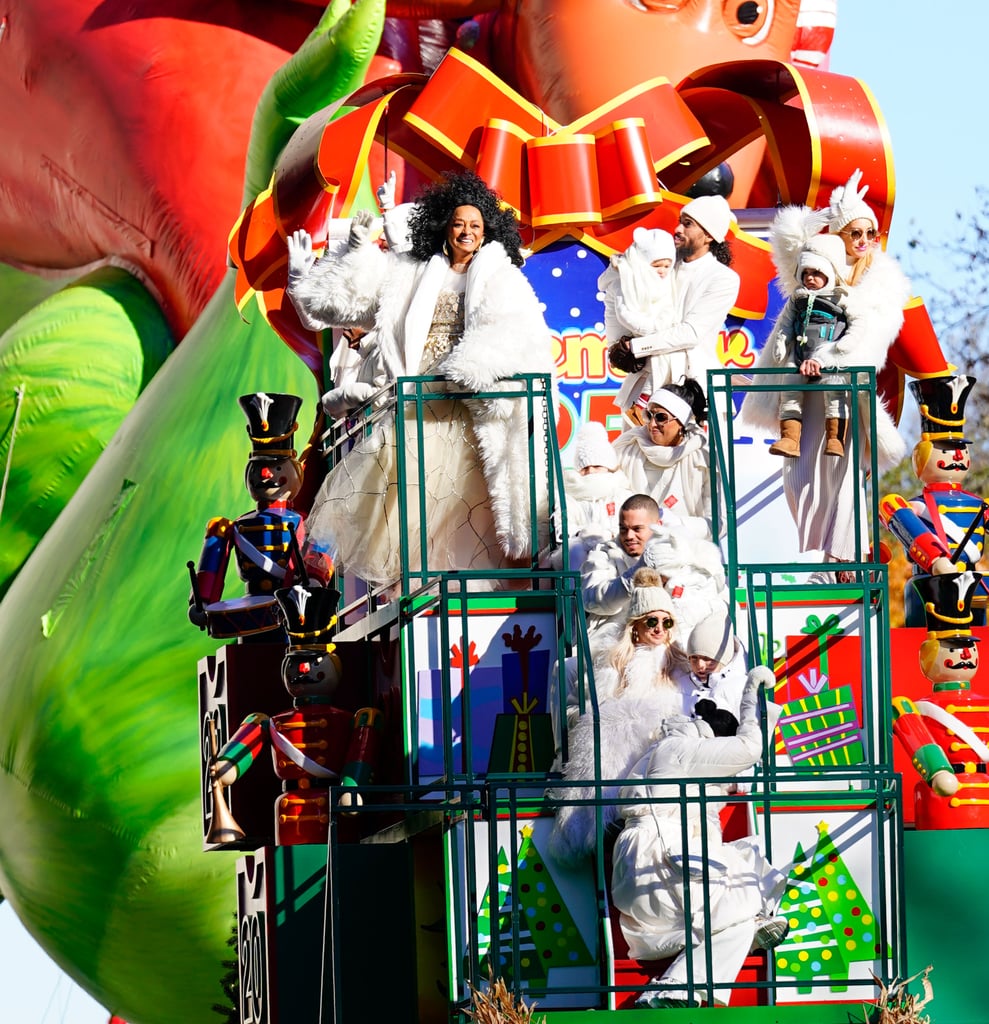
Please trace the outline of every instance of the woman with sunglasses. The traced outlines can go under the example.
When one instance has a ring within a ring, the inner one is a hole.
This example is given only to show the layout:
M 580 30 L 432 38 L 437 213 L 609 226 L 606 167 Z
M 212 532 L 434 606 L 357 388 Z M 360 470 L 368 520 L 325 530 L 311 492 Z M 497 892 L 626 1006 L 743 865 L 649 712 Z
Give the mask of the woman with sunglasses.
M 848 322 L 854 325 L 854 336 L 841 341 L 845 352 L 838 367 L 882 367 L 903 323 L 903 309 L 910 296 L 910 285 L 895 259 L 882 250 L 876 215 L 864 200 L 869 186 L 860 187 L 862 173 L 856 169 L 846 184 L 833 189 L 828 209 L 814 210 L 799 205 L 780 208 L 771 226 L 769 239 L 780 289 L 788 299 L 797 287 L 797 264 L 801 251 L 825 228 L 844 243 L 846 262 L 840 269 L 846 291 L 843 303 Z M 866 514 L 859 517 L 863 534 L 855 535 L 855 504 L 863 486 L 874 440 L 880 470 L 897 463 L 905 453 L 904 444 L 881 401 L 876 402 L 876 437 L 870 437 L 870 395 L 864 390 L 858 393 L 859 450 L 844 458 L 826 458 L 824 391 L 806 392 L 803 404 L 802 441 L 798 457 L 786 458 L 782 467 L 784 492 L 796 526 L 800 552 L 820 552 L 827 563 L 849 562 L 869 549 Z M 740 420 L 747 425 L 775 434 L 778 428 L 778 392 L 751 392 L 745 399 Z M 759 357 L 759 366 L 774 365 L 772 351 L 779 326 L 774 326 Z M 815 582 L 854 582 L 854 574 L 840 569 L 836 574 L 823 571 Z M 853 437 L 848 422 L 839 424 L 839 437 Z M 770 383 L 765 376 L 758 383 Z
M 687 656 L 672 642 L 676 624 L 672 599 L 666 590 L 660 573 L 655 569 L 642 568 L 636 571 L 625 625 L 615 645 L 603 664 L 595 665 L 595 683 L 599 701 L 611 698 L 642 697 L 658 700 L 666 713 L 683 713 L 683 701 L 676 678 L 678 674 L 690 670 Z
M 568 760 L 563 768 L 564 781 L 593 780 L 596 770 L 596 726 L 600 740 L 600 779 L 624 779 L 656 739 L 665 719 L 686 713 L 685 695 L 680 682 L 689 672 L 688 658 L 671 640 L 675 626 L 673 603 L 657 570 L 640 567 L 634 574 L 627 618 L 613 645 L 603 644 L 594 665 L 594 680 L 598 703 L 598 715 L 570 716 Z M 595 849 L 595 810 L 592 806 L 562 805 L 558 811 L 549 847 L 555 857 L 574 864 Z M 585 797 L 592 791 L 575 787 L 558 791 L 554 795 L 563 801 Z M 616 818 L 615 804 L 602 805 L 603 825 L 610 825 Z M 606 787 L 603 794 L 617 796 L 617 789 Z
M 644 425 L 626 430 L 614 443 L 620 466 L 634 492 L 650 494 L 663 510 L 663 523 L 667 525 L 689 525 L 691 536 L 710 537 L 711 506 L 708 439 L 703 427 L 707 419 L 707 404 L 703 389 L 693 378 L 685 378 L 681 383 L 668 385 L 650 396 Z

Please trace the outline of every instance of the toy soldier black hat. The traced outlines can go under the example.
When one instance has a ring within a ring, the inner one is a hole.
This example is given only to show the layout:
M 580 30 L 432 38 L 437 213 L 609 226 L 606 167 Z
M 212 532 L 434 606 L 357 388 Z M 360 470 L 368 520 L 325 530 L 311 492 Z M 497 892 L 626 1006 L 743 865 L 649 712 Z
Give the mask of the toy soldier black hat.
M 923 601 L 929 638 L 938 639 L 961 637 L 977 642 L 981 639 L 972 635 L 971 628 L 973 623 L 972 600 L 983 575 L 967 571 L 937 575 L 920 575 L 913 578 L 912 583 Z
M 296 418 L 303 400 L 295 395 L 278 393 L 257 392 L 239 397 L 239 402 L 248 420 L 247 431 L 253 446 L 252 457 L 294 458 L 296 454 L 294 447 L 294 435 L 298 426 Z
M 966 444 L 970 443 L 964 436 L 966 402 L 977 379 L 973 376 L 951 374 L 914 380 L 909 385 L 920 410 L 922 440 L 928 441 L 941 440 L 951 440 Z
M 331 641 L 331 630 L 337 623 L 336 612 L 340 599 L 340 594 L 337 590 L 321 587 L 296 585 L 290 588 L 277 589 L 274 595 L 279 605 L 288 635 L 290 648 L 327 646 Z

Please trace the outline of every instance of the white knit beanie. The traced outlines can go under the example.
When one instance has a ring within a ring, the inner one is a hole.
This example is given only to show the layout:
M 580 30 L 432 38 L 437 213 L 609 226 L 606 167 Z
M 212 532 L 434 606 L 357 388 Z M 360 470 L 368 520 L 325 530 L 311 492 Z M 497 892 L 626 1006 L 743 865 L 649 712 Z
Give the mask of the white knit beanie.
M 692 200 L 683 208 L 682 213 L 688 216 L 701 226 L 716 242 L 720 243 L 724 241 L 728 234 L 731 225 L 736 219 L 727 201 L 720 195 L 705 195 Z
M 609 470 L 615 470 L 618 466 L 617 456 L 610 442 L 606 428 L 600 422 L 592 421 L 582 425 L 574 437 L 573 465 L 575 469 L 579 470 L 589 466 L 602 466 Z
M 726 616 L 712 615 L 697 623 L 690 634 L 687 646 L 687 655 L 692 656 L 699 656 L 711 659 L 722 665 L 729 663 L 733 651 L 735 638 L 730 618 Z
M 638 227 L 633 231 L 633 244 L 645 261 L 650 264 L 655 261 L 663 259 L 674 261 L 676 257 L 676 251 L 673 236 L 667 231 L 660 229 L 649 229 Z
M 656 612 L 673 613 L 674 609 L 671 597 L 662 585 L 662 577 L 657 571 L 647 568 L 639 568 L 633 576 L 633 586 L 627 616 L 630 622 Z
M 862 172 L 857 168 L 845 185 L 837 186 L 831 193 L 828 213 L 829 219 L 829 232 L 836 234 L 853 221 L 859 219 L 864 219 L 871 223 L 873 229 L 878 231 L 878 221 L 872 209 L 865 203 L 864 198 L 869 189 L 868 185 L 860 187 Z
M 802 272 L 808 268 L 818 270 L 826 276 L 827 280 L 824 290 L 830 290 L 844 283 L 840 269 L 846 265 L 846 253 L 844 243 L 837 235 L 818 235 L 809 240 L 799 254 L 796 278 L 798 284 L 802 284 Z

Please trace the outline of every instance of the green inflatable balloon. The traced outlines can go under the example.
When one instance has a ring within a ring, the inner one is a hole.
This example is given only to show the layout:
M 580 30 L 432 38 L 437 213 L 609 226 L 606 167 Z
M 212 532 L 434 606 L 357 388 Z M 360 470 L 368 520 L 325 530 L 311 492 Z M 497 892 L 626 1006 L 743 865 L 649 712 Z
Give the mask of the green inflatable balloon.
M 0 816 L 0 887 L 26 926 L 56 961 L 103 1004 L 135 1024 L 216 1024 L 215 1004 L 225 1002 L 221 981 L 235 914 L 235 855 L 203 852 L 200 828 L 197 661 L 217 645 L 187 621 L 188 559 L 198 559 L 206 521 L 212 515 L 236 516 L 253 507 L 242 478 L 250 446 L 237 396 L 262 389 L 299 394 L 313 411 L 318 390 L 310 373 L 262 321 L 246 326 L 238 319 L 229 280 L 214 297 L 204 316 L 150 385 L 64 511 L 34 551 L 0 605 L 0 636 L 6 669 L 0 677 Z M 232 569 L 228 595 L 242 592 Z M 300 435 L 309 428 L 300 413 Z
M 0 684 L 0 890 L 47 953 L 101 1003 L 133 1024 L 216 1024 L 230 1000 L 224 988 L 236 903 L 235 853 L 202 851 L 197 663 L 218 646 L 187 621 L 188 561 L 199 557 L 206 523 L 213 515 L 234 517 L 254 507 L 242 481 L 250 445 L 238 396 L 261 390 L 296 393 L 313 412 L 319 391 L 307 368 L 254 312 L 252 324 L 243 324 L 235 307 L 232 274 L 214 296 L 202 317 L 154 377 L 81 485 L 19 571 L 0 605 L 0 637 L 5 659 Z M 333 0 L 305 45 L 274 77 L 256 111 L 245 176 L 249 198 L 270 179 L 272 164 L 297 123 L 357 88 L 378 45 L 384 20 L 385 0 Z M 307 440 L 309 421 L 301 413 L 297 449 Z M 235 596 L 233 569 L 225 596 Z
M 0 462 L 7 475 L 0 514 L 5 540 L 0 552 L 0 596 L 39 540 L 53 523 L 173 347 L 172 335 L 157 303 L 139 281 L 124 270 L 106 267 L 91 273 L 39 302 L 10 325 L 0 339 Z M 22 273 L 13 280 L 6 276 L 0 283 L 30 296 L 41 289 Z

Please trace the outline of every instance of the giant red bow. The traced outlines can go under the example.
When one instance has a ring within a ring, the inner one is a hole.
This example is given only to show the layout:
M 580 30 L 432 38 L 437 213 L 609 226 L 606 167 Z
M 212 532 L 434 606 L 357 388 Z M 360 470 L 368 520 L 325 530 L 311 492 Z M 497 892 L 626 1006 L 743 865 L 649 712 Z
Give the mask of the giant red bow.
M 651 79 L 568 125 L 557 123 L 468 55 L 452 49 L 430 78 L 405 75 L 371 84 L 302 125 L 283 154 L 268 188 L 246 208 L 231 233 L 230 253 L 237 270 L 237 301 L 241 309 L 254 293 L 268 321 L 319 376 L 323 361 L 317 337 L 302 328 L 285 296 L 287 233 L 305 226 L 318 247 L 325 241 L 327 218 L 349 216 L 373 143 L 383 143 L 432 178 L 463 166 L 473 168 L 517 213 L 533 251 L 568 235 L 607 255 L 627 247 L 635 226 L 674 228 L 686 196 L 660 188 L 658 178 L 682 192 L 707 171 L 761 134 L 767 139 L 776 194 L 762 202 L 826 203 L 828 190 L 849 174 L 846 138 L 850 121 L 859 127 L 855 137 L 867 140 L 851 157 L 863 169 L 884 225 L 892 208 L 892 166 L 886 135 L 868 94 L 857 80 L 768 61 L 735 62 L 698 71 L 675 89 L 664 78 Z M 765 314 L 768 284 L 774 273 L 766 243 L 735 227 L 733 254 L 743 285 L 734 312 L 746 318 Z

